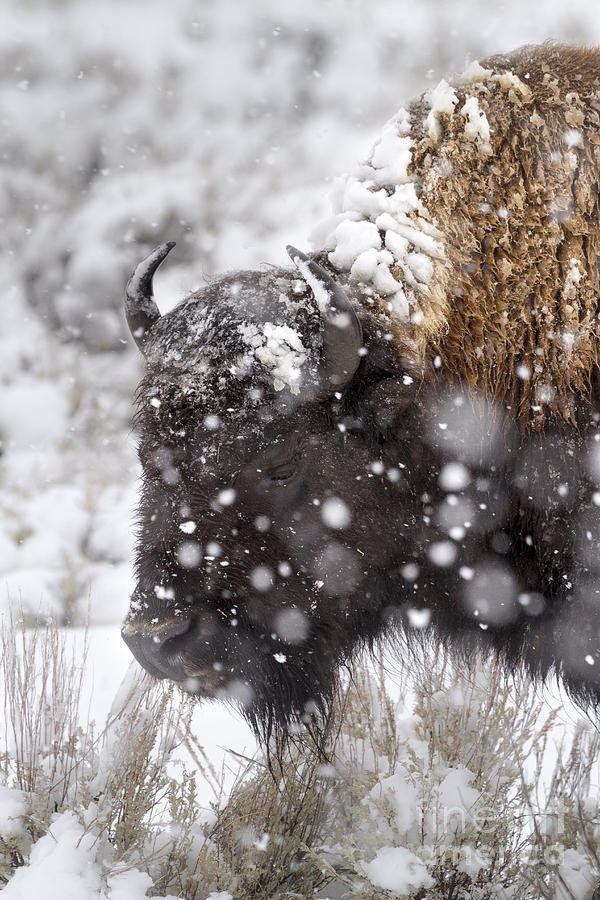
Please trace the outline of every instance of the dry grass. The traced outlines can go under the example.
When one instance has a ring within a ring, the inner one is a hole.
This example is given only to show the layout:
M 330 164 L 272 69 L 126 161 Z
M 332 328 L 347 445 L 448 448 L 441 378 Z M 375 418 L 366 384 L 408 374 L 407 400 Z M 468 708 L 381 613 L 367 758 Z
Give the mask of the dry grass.
M 0 641 L 5 718 L 0 773 L 3 783 L 24 793 L 21 829 L 0 837 L 0 878 L 6 882 L 17 868 L 27 864 L 32 845 L 48 831 L 54 815 L 70 809 L 94 840 L 95 858 L 106 878 L 135 867 L 151 874 L 155 895 L 169 894 L 187 900 L 204 900 L 212 890 L 230 891 L 234 899 L 316 897 L 334 881 L 349 899 L 396 896 L 372 885 L 363 868 L 383 846 L 405 847 L 425 862 L 436 887 L 426 890 L 427 898 L 584 898 L 565 865 L 567 850 L 585 862 L 590 879 L 599 872 L 599 805 L 591 787 L 600 756 L 600 740 L 595 730 L 581 726 L 555 751 L 555 716 L 534 693 L 525 678 L 507 682 L 499 666 L 466 670 L 442 658 L 421 671 L 416 688 L 403 667 L 398 674 L 400 696 L 412 698 L 406 706 L 391 698 L 383 672 L 358 661 L 340 695 L 330 731 L 330 763 L 326 765 L 307 739 L 272 757 L 270 766 L 260 760 L 244 761 L 229 797 L 192 730 L 193 701 L 137 675 L 134 666 L 118 693 L 105 726 L 96 733 L 82 712 L 83 676 L 81 665 L 54 626 L 24 632 L 13 620 L 2 629 Z M 469 796 L 458 827 L 450 827 L 444 817 L 444 778 L 468 770 Z M 216 798 L 209 811 L 198 806 L 196 787 L 200 778 L 210 783 Z M 175 769 L 172 762 L 182 752 L 188 761 Z M 392 789 L 400 783 L 407 792 L 397 800 Z M 482 864 L 467 864 L 475 854 Z
M 56 628 L 24 630 L 12 617 L 0 632 L 1 670 L 4 687 L 4 735 L 3 746 L 9 750 L 0 757 L 0 769 L 7 780 L 12 776 L 18 789 L 45 799 L 47 805 L 60 807 L 68 796 L 72 784 L 77 782 L 94 745 L 93 735 L 84 732 L 77 726 L 83 676 L 83 670 L 79 661 L 69 654 Z

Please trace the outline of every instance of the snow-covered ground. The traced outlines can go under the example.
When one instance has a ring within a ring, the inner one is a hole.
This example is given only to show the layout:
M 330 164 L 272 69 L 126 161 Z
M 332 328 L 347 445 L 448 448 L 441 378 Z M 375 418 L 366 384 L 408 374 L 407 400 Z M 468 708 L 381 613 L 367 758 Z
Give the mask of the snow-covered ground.
M 17 606 L 31 623 L 50 617 L 69 628 L 90 621 L 91 650 L 85 659 L 99 719 L 131 662 L 118 633 L 131 590 L 132 518 L 139 472 L 130 422 L 132 396 L 141 367 L 137 353 L 126 333 L 121 311 L 124 282 L 135 263 L 160 241 L 177 240 L 177 247 L 155 286 L 163 311 L 212 273 L 267 262 L 284 263 L 286 242 L 306 249 L 311 228 L 328 213 L 329 182 L 364 156 L 383 123 L 411 96 L 433 85 L 444 73 L 462 69 L 466 60 L 545 38 L 600 43 L 600 21 L 596 0 L 552 0 L 524 6 L 519 0 L 420 0 L 303 0 L 302 4 L 272 0 L 103 0 L 3 0 L 0 9 L 0 280 L 3 322 L 0 344 L 0 611 Z M 228 747 L 251 754 L 255 743 L 240 720 L 224 707 L 206 706 L 198 713 L 197 726 L 218 768 Z M 111 900 L 130 900 L 115 888 Z

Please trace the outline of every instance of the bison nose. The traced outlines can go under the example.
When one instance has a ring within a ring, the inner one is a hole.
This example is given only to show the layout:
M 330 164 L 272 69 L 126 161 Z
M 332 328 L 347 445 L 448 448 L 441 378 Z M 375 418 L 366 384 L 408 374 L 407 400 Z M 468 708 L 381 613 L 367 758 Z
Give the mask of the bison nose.
M 182 652 L 193 623 L 192 618 L 182 616 L 165 623 L 161 622 L 137 628 L 132 624 L 126 622 L 122 629 L 122 636 L 137 661 L 153 676 L 162 679 L 167 678 L 177 681 L 185 680 L 187 676 L 183 668 L 182 659 Z

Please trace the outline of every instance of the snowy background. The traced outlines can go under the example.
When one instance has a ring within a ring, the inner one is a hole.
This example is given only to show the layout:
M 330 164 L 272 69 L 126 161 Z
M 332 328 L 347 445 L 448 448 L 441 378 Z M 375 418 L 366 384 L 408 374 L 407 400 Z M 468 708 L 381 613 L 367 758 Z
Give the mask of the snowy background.
M 203 0 L 2 0 L 0 11 L 0 281 L 3 323 L 0 339 L 0 611 L 16 605 L 31 623 L 49 616 L 68 627 L 91 622 L 90 678 L 94 683 L 100 717 L 130 661 L 118 633 L 131 588 L 132 518 L 139 472 L 130 420 L 132 399 L 141 361 L 125 330 L 121 307 L 124 284 L 131 269 L 155 244 L 174 239 L 178 246 L 155 282 L 158 301 L 163 311 L 215 272 L 269 262 L 285 263 L 285 243 L 308 249 L 308 233 L 328 212 L 329 182 L 365 155 L 383 123 L 400 105 L 472 59 L 545 38 L 600 44 L 600 19 L 596 0 L 555 0 L 528 5 L 490 0 L 302 0 Z M 197 720 L 217 760 L 224 745 L 253 750 L 253 741 L 240 721 L 222 709 L 206 706 Z

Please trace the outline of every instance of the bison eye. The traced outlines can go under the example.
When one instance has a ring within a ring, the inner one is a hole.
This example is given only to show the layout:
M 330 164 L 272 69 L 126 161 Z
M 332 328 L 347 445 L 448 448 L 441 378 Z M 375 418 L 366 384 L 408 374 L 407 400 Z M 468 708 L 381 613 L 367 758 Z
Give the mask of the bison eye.
M 293 459 L 276 467 L 269 472 L 269 477 L 271 481 L 277 484 L 284 484 L 290 481 L 298 471 L 300 459 L 300 454 L 296 454 Z

